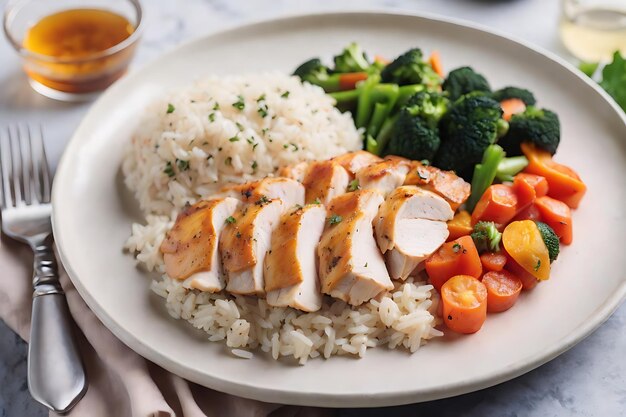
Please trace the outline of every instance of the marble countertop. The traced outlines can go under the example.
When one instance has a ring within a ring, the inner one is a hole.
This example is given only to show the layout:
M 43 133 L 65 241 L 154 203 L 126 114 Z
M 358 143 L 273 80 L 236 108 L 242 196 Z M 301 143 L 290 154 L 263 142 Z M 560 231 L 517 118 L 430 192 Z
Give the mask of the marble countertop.
M 623 353 L 626 347 L 626 305 L 622 305 L 611 318 L 589 337 L 559 357 L 535 370 L 513 380 L 488 389 L 449 399 L 389 409 L 341 410 L 343 416 L 423 415 L 442 416 L 496 416 L 503 417 L 534 416 L 541 417 L 598 416 L 609 417 L 626 415 L 626 357 Z M 289 14 L 338 10 L 377 9 L 425 12 L 469 20 L 531 42 L 571 60 L 558 38 L 559 0 L 341 0 L 272 0 L 231 1 L 227 0 L 144 0 L 147 21 L 146 32 L 133 65 L 140 65 L 182 42 L 208 33 L 249 21 Z M 88 108 L 90 103 L 76 104 L 59 103 L 39 96 L 30 89 L 19 66 L 19 61 L 6 40 L 1 39 L 0 47 L 0 126 L 16 120 L 37 121 L 45 125 L 48 152 L 55 167 L 69 137 Z M 29 397 L 26 382 L 26 344 L 0 321 L 0 416 L 42 416 L 48 413 Z M 0 7 L 4 7 L 6 0 L 0 0 Z

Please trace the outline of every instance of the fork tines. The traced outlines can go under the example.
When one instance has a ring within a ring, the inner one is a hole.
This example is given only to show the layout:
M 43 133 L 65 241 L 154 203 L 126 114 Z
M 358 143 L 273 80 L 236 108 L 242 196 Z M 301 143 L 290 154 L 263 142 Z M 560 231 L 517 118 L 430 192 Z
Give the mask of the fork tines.
M 21 124 L 16 124 L 0 130 L 0 181 L 2 185 L 0 204 L 2 208 L 50 202 L 51 177 L 45 151 L 41 126 L 33 126 Z

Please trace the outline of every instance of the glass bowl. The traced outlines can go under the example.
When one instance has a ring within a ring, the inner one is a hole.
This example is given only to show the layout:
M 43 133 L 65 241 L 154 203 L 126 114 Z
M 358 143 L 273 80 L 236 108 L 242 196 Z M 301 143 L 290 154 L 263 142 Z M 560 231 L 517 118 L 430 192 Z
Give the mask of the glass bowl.
M 142 7 L 138 0 L 15 0 L 8 3 L 5 10 L 3 24 L 5 33 L 9 41 L 21 57 L 24 70 L 28 76 L 30 84 L 34 90 L 45 96 L 62 101 L 82 101 L 91 99 L 109 86 L 125 73 L 132 58 L 142 31 Z M 109 11 L 122 16 L 134 27 L 134 31 L 125 39 L 107 49 L 78 57 L 59 57 L 37 53 L 24 48 L 24 41 L 29 29 L 43 18 L 56 13 L 73 9 L 96 9 Z

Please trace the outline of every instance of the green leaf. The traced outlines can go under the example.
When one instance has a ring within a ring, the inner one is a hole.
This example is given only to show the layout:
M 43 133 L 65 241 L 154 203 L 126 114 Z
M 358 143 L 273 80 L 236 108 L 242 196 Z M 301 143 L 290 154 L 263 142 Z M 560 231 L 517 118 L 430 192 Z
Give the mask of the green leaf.
M 599 66 L 599 63 L 595 62 L 581 62 L 579 65 L 579 69 L 586 75 L 591 78 Z
M 602 72 L 603 79 L 600 84 L 615 100 L 622 109 L 626 111 L 626 60 L 616 51 L 613 58 L 613 62 L 605 67 Z

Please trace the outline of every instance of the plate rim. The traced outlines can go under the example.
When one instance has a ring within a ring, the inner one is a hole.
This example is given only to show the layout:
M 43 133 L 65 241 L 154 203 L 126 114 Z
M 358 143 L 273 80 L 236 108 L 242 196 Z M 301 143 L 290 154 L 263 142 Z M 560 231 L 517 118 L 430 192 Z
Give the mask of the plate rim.
M 52 223 L 59 257 L 68 275 L 81 297 L 106 328 L 134 352 L 175 374 L 213 389 L 244 397 L 267 402 L 278 402 L 299 405 L 315 406 L 321 403 L 325 406 L 339 407 L 390 406 L 446 398 L 490 387 L 522 375 L 548 362 L 568 350 L 588 336 L 610 317 L 626 298 L 626 275 L 622 279 L 622 283 L 612 295 L 584 323 L 561 340 L 546 348 L 543 353 L 520 359 L 510 367 L 471 381 L 463 381 L 437 389 L 425 390 L 407 388 L 402 392 L 372 394 L 368 393 L 369 402 L 363 406 L 362 396 L 344 394 L 336 395 L 318 391 L 279 390 L 250 384 L 236 383 L 208 374 L 201 374 L 190 369 L 174 358 L 168 357 L 151 348 L 117 324 L 83 286 L 64 249 L 63 233 L 56 210 L 61 200 L 59 182 L 54 182 L 52 192 Z M 270 18 L 249 20 L 241 24 L 230 25 L 220 30 L 208 33 L 184 42 L 133 69 L 129 76 L 123 77 L 98 98 L 83 117 L 65 147 L 57 169 L 57 176 L 64 176 L 70 156 L 80 148 L 81 138 L 77 135 L 100 103 L 125 85 L 128 79 L 154 65 L 156 61 L 211 38 L 270 24 L 279 24 L 301 19 L 317 19 L 325 17 L 366 16 L 408 17 L 446 23 L 481 32 L 518 44 L 558 64 L 596 91 L 626 125 L 626 115 L 613 99 L 592 80 L 581 73 L 568 61 L 552 52 L 532 43 L 489 27 L 462 19 L 430 13 L 392 9 L 367 8 L 338 10 L 309 13 L 289 13 Z M 290 398 L 285 401 L 286 394 Z

